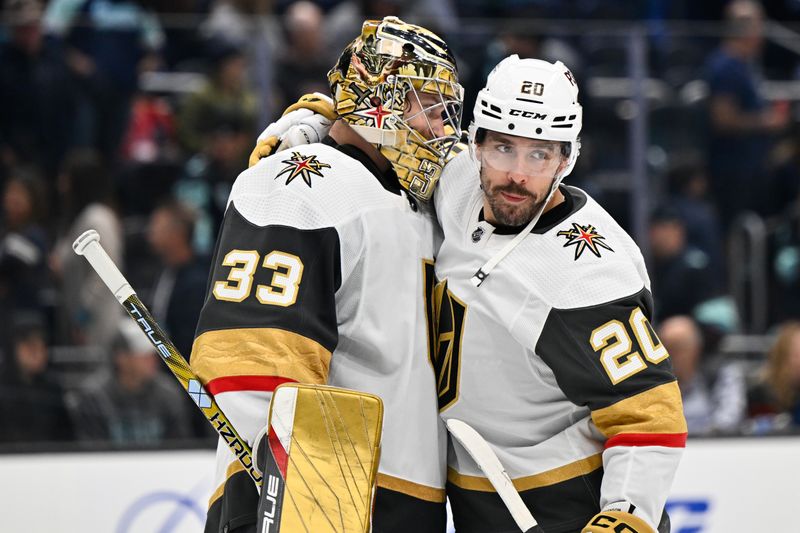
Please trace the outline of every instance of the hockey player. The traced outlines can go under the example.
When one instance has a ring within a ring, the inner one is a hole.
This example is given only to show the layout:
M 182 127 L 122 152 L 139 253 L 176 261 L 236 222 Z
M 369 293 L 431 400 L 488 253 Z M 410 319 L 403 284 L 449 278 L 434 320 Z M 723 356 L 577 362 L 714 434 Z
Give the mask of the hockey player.
M 441 416 L 460 419 L 472 425 L 492 446 L 529 508 L 547 533 L 621 531 L 642 533 L 669 530 L 668 519 L 662 511 L 687 438 L 680 395 L 667 352 L 648 321 L 652 315 L 650 284 L 639 248 L 606 211 L 581 189 L 560 185 L 578 158 L 582 113 L 575 78 L 563 64 L 510 56 L 495 67 L 477 98 L 470 134 L 470 150 L 460 153 L 447 166 L 434 200 L 445 238 L 436 260 L 439 336 L 435 365 L 438 375 Z M 455 443 L 450 443 L 447 491 L 458 533 L 508 533 L 518 530 L 504 505 L 468 454 Z
M 373 520 L 373 532 L 442 532 L 445 524 L 444 496 L 446 439 L 436 406 L 436 387 L 427 349 L 431 343 L 424 299 L 425 264 L 431 263 L 436 245 L 435 222 L 424 201 L 430 198 L 459 125 L 462 96 L 453 56 L 444 42 L 426 29 L 389 16 L 382 21 L 365 21 L 361 35 L 346 48 L 328 75 L 338 117 L 324 142 L 297 147 L 263 159 L 240 175 L 234 184 L 215 250 L 212 274 L 192 351 L 191 365 L 241 434 L 252 441 L 264 425 L 272 389 L 286 381 L 327 384 L 374 393 L 384 400 L 385 420 Z M 217 452 L 216 490 L 211 499 L 205 532 L 255 532 L 257 489 L 222 441 Z
M 666 351 L 651 327 L 652 303 L 649 279 L 638 247 L 605 210 L 582 190 L 560 185 L 577 161 L 582 115 L 575 78 L 563 64 L 510 56 L 493 70 L 475 105 L 469 148 L 448 162 L 435 194 L 436 213 L 445 236 L 434 267 L 427 265 L 428 313 L 436 318 L 438 333 L 432 348 L 442 418 L 460 418 L 474 427 L 492 446 L 528 506 L 547 533 L 622 531 L 642 533 L 669 532 L 669 520 L 663 509 L 687 436 L 680 395 Z M 467 452 L 451 441 L 447 489 L 458 533 L 511 533 L 519 530 L 503 503 Z M 288 139 L 296 129 L 286 125 Z

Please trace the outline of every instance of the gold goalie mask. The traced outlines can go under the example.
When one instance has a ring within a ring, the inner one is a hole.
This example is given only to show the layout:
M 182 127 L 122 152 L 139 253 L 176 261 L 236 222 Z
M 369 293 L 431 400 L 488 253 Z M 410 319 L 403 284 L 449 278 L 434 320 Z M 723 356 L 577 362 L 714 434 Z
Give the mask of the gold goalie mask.
M 438 36 L 422 27 L 406 23 L 395 17 L 387 17 L 380 21 L 365 21 L 361 35 L 348 46 L 328 75 L 337 114 L 366 140 L 375 145 L 391 163 L 403 187 L 422 201 L 429 201 L 450 152 L 459 139 L 463 89 L 457 81 L 457 69 L 454 58 L 446 44 Z

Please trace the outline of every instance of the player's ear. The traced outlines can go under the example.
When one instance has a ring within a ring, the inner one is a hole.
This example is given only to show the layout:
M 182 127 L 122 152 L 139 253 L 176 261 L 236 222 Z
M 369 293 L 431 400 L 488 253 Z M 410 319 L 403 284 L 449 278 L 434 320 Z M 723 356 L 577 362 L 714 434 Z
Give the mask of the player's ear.
M 556 172 L 555 176 L 560 176 L 566 169 L 569 163 L 570 157 L 569 152 L 562 149 L 559 152 L 560 159 L 559 166 Z

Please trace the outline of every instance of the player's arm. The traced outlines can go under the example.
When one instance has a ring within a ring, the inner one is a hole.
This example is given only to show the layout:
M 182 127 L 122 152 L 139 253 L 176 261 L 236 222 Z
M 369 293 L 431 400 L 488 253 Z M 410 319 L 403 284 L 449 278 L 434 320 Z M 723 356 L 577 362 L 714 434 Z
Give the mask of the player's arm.
M 606 439 L 603 455 L 604 474 L 601 491 L 600 508 L 624 515 L 631 514 L 655 528 L 659 522 L 685 444 L 687 431 L 680 394 L 666 349 L 659 340 L 650 323 L 652 299 L 648 290 L 644 289 L 639 293 L 604 304 L 575 309 L 551 310 L 535 350 L 551 368 L 561 389 L 572 402 L 589 407 L 594 424 Z M 601 520 L 594 530 L 587 526 L 586 531 L 601 531 L 603 524 Z
M 302 229 L 280 224 L 258 226 L 247 220 L 233 202 L 227 210 L 216 251 L 211 276 L 192 351 L 192 365 L 211 391 L 250 390 L 257 385 L 261 391 L 275 380 L 325 384 L 331 354 L 337 343 L 335 293 L 341 283 L 339 238 L 336 228 Z
M 290 224 L 293 214 L 313 213 L 313 206 L 304 205 L 286 194 L 265 198 L 248 191 L 237 196 L 238 180 L 217 241 L 208 288 L 191 354 L 191 366 L 243 437 L 252 445 L 258 432 L 265 425 L 272 391 L 284 382 L 326 383 L 332 353 L 338 341 L 335 294 L 342 282 L 339 238 L 335 228 L 299 229 L 303 224 Z M 216 489 L 211 499 L 208 518 L 209 524 L 230 525 L 232 531 L 237 523 L 255 523 L 258 502 L 255 488 L 230 451 L 221 445 L 217 455 Z M 265 218 L 276 223 L 255 224 L 253 213 L 260 210 Z
M 730 67 L 714 73 L 709 80 L 711 95 L 709 101 L 709 108 L 711 124 L 715 130 L 727 135 L 738 134 L 747 134 L 763 132 L 777 132 L 785 128 L 790 117 L 789 110 L 782 106 L 748 111 L 743 108 L 741 102 L 743 93 L 747 93 L 749 89 L 741 74 Z
M 333 122 L 337 117 L 331 98 L 320 93 L 310 93 L 302 96 L 298 101 L 287 108 L 280 119 L 272 123 L 259 135 L 256 145 L 250 155 L 249 160 L 249 167 L 253 166 L 263 159 L 281 150 L 295 146 L 318 142 L 327 136 Z

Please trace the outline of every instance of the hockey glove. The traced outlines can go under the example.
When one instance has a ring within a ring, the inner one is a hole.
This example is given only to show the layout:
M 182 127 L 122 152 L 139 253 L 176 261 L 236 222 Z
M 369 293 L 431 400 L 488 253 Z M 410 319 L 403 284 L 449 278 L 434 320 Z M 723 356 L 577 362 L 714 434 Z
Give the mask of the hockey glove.
M 640 518 L 632 514 L 620 511 L 602 511 L 591 519 L 587 525 L 582 529 L 581 533 L 656 533 L 652 528 Z
M 300 109 L 309 109 L 315 113 L 323 116 L 330 121 L 336 120 L 337 116 L 333 106 L 333 101 L 329 96 L 316 92 L 309 94 L 303 95 L 297 102 L 291 105 L 283 112 L 283 117 L 294 111 Z
M 309 144 L 321 141 L 328 133 L 333 121 L 337 116 L 334 110 L 332 100 L 327 96 L 320 93 L 313 93 L 302 96 L 298 101 L 287 108 L 279 120 L 271 124 L 259 135 L 257 143 L 249 158 L 249 166 L 255 165 L 259 160 L 284 149 L 304 144 Z
M 256 145 L 249 157 L 248 167 L 251 167 L 258 163 L 261 159 L 269 156 L 278 151 L 276 148 L 281 140 L 276 136 L 271 136 L 262 140 L 258 140 Z

